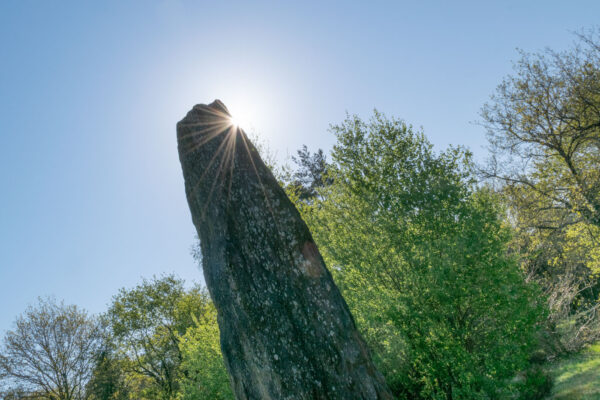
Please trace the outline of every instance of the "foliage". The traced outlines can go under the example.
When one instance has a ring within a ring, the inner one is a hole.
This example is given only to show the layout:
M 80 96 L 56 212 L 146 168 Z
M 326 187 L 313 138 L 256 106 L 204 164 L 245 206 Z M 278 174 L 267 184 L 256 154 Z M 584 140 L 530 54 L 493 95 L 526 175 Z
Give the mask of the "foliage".
M 522 54 L 522 59 L 515 65 L 515 74 L 506 78 L 498 88 L 490 103 L 483 107 L 482 114 L 489 136 L 493 158 L 486 174 L 490 177 L 502 180 L 510 187 L 524 187 L 529 189 L 538 201 L 530 203 L 531 212 L 543 214 L 561 210 L 572 216 L 570 221 L 550 219 L 548 226 L 556 228 L 562 223 L 581 221 L 600 227 L 600 44 L 592 33 L 587 35 L 579 35 L 580 42 L 572 51 L 561 53 L 548 50 L 543 54 Z
M 538 282 L 546 291 L 551 312 L 548 324 L 550 335 L 548 350 L 549 355 L 578 351 L 584 345 L 600 339 L 600 253 L 600 49 L 597 33 L 578 34 L 578 42 L 571 50 L 560 53 L 548 50 L 541 54 L 522 54 L 522 58 L 515 66 L 515 73 L 503 80 L 491 102 L 483 107 L 482 116 L 489 135 L 492 157 L 482 176 L 500 182 L 502 193 L 509 206 L 511 220 L 517 232 L 513 245 L 514 251 L 521 256 L 523 269 L 531 280 Z
M 517 386 L 519 392 L 517 397 L 521 400 L 534 400 L 545 399 L 551 392 L 554 384 L 551 376 L 545 371 L 541 365 L 532 365 L 524 374 L 523 381 Z
M 179 399 L 183 400 L 204 399 L 212 399 L 216 400 L 233 399 L 233 395 L 221 352 L 219 338 L 219 329 L 217 323 L 215 307 L 210 303 L 207 309 L 199 319 L 194 318 L 194 325 L 187 330 L 186 334 L 182 337 L 179 345 L 183 358 L 181 368 L 186 378 L 182 381 Z
M 14 329 L 6 333 L 0 353 L 0 379 L 6 398 L 38 398 L 64 400 L 77 400 L 86 398 L 85 387 L 92 371 L 93 364 L 89 354 L 93 354 L 100 345 L 100 336 L 96 321 L 85 312 L 76 306 L 59 303 L 49 298 L 44 299 L 40 298 L 35 306 L 31 306 L 21 315 L 17 317 Z
M 142 284 L 131 290 L 121 289 L 118 295 L 114 297 L 113 302 L 106 315 L 111 331 L 113 341 L 119 352 L 121 357 L 131 360 L 128 367 L 133 372 L 151 378 L 161 398 L 168 399 L 173 398 L 177 390 L 177 370 L 181 357 L 178 347 L 178 334 L 183 334 L 187 326 L 176 318 L 178 313 L 176 306 L 185 293 L 183 286 L 183 282 L 171 276 L 151 281 L 144 280 Z
M 376 112 L 368 124 L 355 117 L 348 117 L 344 123 L 333 128 L 338 140 L 332 154 L 332 184 L 320 187 L 315 203 L 297 203 L 340 287 L 380 367 L 394 391 L 400 398 L 494 398 L 509 386 L 511 377 L 527 366 L 527 359 L 535 340 L 536 323 L 543 312 L 535 287 L 526 284 L 515 261 L 505 254 L 509 233 L 499 218 L 501 210 L 495 197 L 487 190 L 475 191 L 471 184 L 470 155 L 462 149 L 453 148 L 436 155 L 424 136 L 399 120 L 390 120 Z
M 594 226 L 582 223 L 573 224 L 560 229 L 544 230 L 532 229 L 528 223 L 526 211 L 519 209 L 505 191 L 505 196 L 511 206 L 516 235 L 511 245 L 521 258 L 522 267 L 530 280 L 538 283 L 544 289 L 550 311 L 547 323 L 545 346 L 547 357 L 551 358 L 561 354 L 579 351 L 584 345 L 597 341 L 600 337 L 600 319 L 598 315 L 599 308 L 600 282 L 598 278 L 598 258 L 596 254 L 599 248 L 597 238 L 600 230 Z
M 91 378 L 87 385 L 86 391 L 90 400 L 129 400 L 131 392 L 130 382 L 126 370 L 127 360 L 119 359 L 115 353 L 115 347 L 112 342 L 110 334 L 104 330 L 102 337 L 102 344 L 98 350 L 93 356 L 94 368 Z
M 181 387 L 184 393 L 194 384 L 202 385 L 207 384 L 200 379 L 208 377 L 208 372 L 203 370 L 203 366 L 197 364 L 191 365 L 193 356 L 187 343 L 193 338 L 195 329 L 203 329 L 206 325 L 198 325 L 200 320 L 206 322 L 214 309 L 205 291 L 197 286 L 186 291 L 183 281 L 172 276 L 150 279 L 132 289 L 122 289 L 114 299 L 105 317 L 111 332 L 111 340 L 116 349 L 116 354 L 123 369 L 127 372 L 132 392 L 136 394 L 136 398 L 163 399 L 176 399 Z M 218 340 L 218 331 L 213 329 L 209 332 L 214 335 L 213 340 Z M 210 364 L 211 371 L 216 371 L 215 366 Z M 205 354 L 199 351 L 198 356 Z
M 316 197 L 318 188 L 332 183 L 331 177 L 327 173 L 327 159 L 322 149 L 318 149 L 315 153 L 311 153 L 308 149 L 305 144 L 301 149 L 297 151 L 297 156 L 291 158 L 297 168 L 292 175 L 292 180 L 289 184 L 291 189 L 293 188 L 297 195 L 298 200 L 306 202 L 311 200 Z

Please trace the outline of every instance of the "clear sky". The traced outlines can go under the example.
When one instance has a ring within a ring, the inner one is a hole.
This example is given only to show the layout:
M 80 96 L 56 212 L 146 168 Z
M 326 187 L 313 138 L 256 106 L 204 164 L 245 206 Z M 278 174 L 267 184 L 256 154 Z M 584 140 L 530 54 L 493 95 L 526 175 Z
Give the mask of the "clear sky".
M 189 253 L 195 234 L 185 197 L 175 138 L 175 125 L 193 105 L 219 98 L 282 157 L 302 146 L 329 149 L 334 141 L 327 127 L 343 119 L 346 111 L 368 117 L 374 107 L 422 128 L 439 150 L 450 144 L 468 145 L 480 160 L 486 155 L 484 130 L 473 124 L 480 108 L 517 58 L 516 47 L 529 51 L 550 47 L 563 50 L 574 40 L 569 31 L 592 27 L 600 14 L 600 1 L 372 1 L 356 2 L 302 1 L 277 2 L 175 1 L 52 1 L 2 0 L 0 4 L 0 280 L 0 332 L 10 327 L 15 316 L 40 295 L 50 295 L 101 313 L 119 287 L 135 285 L 142 278 L 171 271 L 188 280 L 201 280 L 201 274 Z

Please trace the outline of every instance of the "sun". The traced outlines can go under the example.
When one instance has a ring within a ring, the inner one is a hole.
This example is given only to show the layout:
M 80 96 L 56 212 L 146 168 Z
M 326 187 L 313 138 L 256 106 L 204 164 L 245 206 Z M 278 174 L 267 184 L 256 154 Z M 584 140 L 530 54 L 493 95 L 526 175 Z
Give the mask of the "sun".
M 241 122 L 236 118 L 232 116 L 229 119 L 230 124 L 234 127 L 236 128 L 240 128 Z
M 253 103 L 250 99 L 244 99 L 232 96 L 232 99 L 224 99 L 224 103 L 228 109 L 230 115 L 229 120 L 230 126 L 240 129 L 246 132 L 253 132 L 259 130 L 261 126 L 257 117 L 261 115 L 260 110 L 257 103 L 261 103 L 255 100 Z
M 229 121 L 230 125 L 238 129 L 244 130 L 248 130 L 252 131 L 254 128 L 252 121 L 249 114 L 239 113 L 235 113 L 230 116 Z

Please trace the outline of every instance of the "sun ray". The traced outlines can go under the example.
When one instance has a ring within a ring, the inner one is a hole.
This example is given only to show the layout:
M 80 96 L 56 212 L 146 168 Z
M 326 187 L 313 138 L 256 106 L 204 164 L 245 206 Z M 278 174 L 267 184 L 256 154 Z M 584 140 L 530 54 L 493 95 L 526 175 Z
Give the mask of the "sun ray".
M 275 214 L 268 197 L 265 187 L 262 182 L 262 181 L 255 164 L 251 153 L 244 134 L 242 133 L 241 138 L 242 136 L 243 143 L 249 156 L 250 162 L 257 178 L 263 193 L 267 207 L 272 216 L 274 225 L 277 232 L 279 236 L 281 236 L 281 232 L 279 228 Z
M 228 125 L 222 123 L 212 127 L 208 129 L 190 132 L 189 134 L 183 135 L 180 137 L 180 141 L 184 140 L 184 141 L 192 143 L 189 146 L 183 145 L 184 150 L 184 154 L 188 154 L 196 150 L 211 140 L 223 133 L 227 129 Z M 194 143 L 194 139 L 199 135 L 205 135 L 198 141 Z
M 201 213 L 202 218 L 204 218 L 207 209 L 209 205 L 215 188 L 216 188 L 217 182 L 221 177 L 221 174 L 225 171 L 227 167 L 223 167 L 229 162 L 229 155 L 231 152 L 230 146 L 231 140 L 231 132 L 229 132 L 213 156 L 209 165 L 214 161 L 219 153 L 223 153 L 223 158 L 219 165 L 215 175 L 206 201 L 203 209 Z M 207 167 L 203 176 L 209 168 Z
M 231 188 L 233 179 L 234 168 L 235 164 L 235 153 L 237 141 L 238 132 L 238 128 L 236 128 L 232 139 L 232 159 L 233 157 L 230 167 L 229 175 L 228 190 L 227 197 L 229 203 L 229 201 L 231 192 Z
M 226 140 L 225 140 L 221 142 L 221 143 L 217 148 L 216 150 L 209 161 L 201 176 L 199 177 L 197 182 L 192 189 L 192 192 L 196 190 L 197 190 L 198 186 L 202 183 L 207 173 L 209 172 L 210 168 L 220 154 L 223 150 L 223 149 L 226 145 Z
M 193 130 L 179 137 L 183 150 L 186 155 L 198 150 L 202 146 L 223 134 L 227 135 L 218 146 L 192 190 L 197 190 L 198 186 L 207 179 L 207 175 L 218 158 L 221 158 L 213 180 L 210 184 L 210 189 L 201 213 L 203 219 L 211 201 L 219 180 L 229 175 L 229 180 L 227 184 L 227 202 L 230 198 L 235 164 L 235 156 L 237 136 L 240 135 L 253 171 L 257 178 L 266 203 L 267 208 L 276 224 L 275 214 L 264 185 L 259 174 L 244 133 L 240 125 L 241 121 L 230 115 L 217 110 L 210 109 L 206 112 L 218 118 L 213 120 L 181 124 L 181 126 Z M 280 233 L 279 227 L 275 225 L 276 231 Z

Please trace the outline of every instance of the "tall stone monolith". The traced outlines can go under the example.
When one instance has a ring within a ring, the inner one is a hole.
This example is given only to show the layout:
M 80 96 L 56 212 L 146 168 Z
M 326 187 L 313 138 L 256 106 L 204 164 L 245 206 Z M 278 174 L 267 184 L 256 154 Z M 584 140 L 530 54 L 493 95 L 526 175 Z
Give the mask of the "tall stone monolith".
M 200 240 L 205 281 L 218 312 L 222 351 L 237 399 L 267 400 L 338 399 L 393 399 L 382 376 L 373 365 L 369 352 L 360 336 L 347 306 L 331 277 L 305 223 L 243 131 L 231 124 L 231 118 L 224 104 L 217 100 L 209 105 L 196 105 L 177 125 L 178 146 L 189 206 Z

